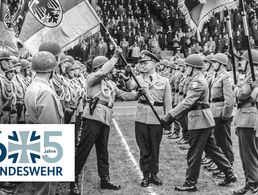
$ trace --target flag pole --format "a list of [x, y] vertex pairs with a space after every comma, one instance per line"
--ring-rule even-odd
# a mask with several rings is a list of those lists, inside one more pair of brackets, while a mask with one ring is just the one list
[[253, 62], [251, 51], [249, 36], [248, 24], [247, 23], [246, 13], [243, 0], [240, 0], [239, 4], [242, 16], [244, 31], [245, 35], [245, 39], [248, 47], [248, 53], [250, 65], [252, 80], [255, 81], [255, 76]]
[[233, 48], [233, 40], [232, 29], [230, 17], [230, 12], [228, 8], [227, 9], [227, 13], [228, 13], [227, 17], [228, 29], [229, 34], [230, 46], [230, 50], [232, 63], [233, 71], [234, 84], [237, 84], [236, 73], [236, 69], [235, 60]]
[[[105, 26], [97, 14], [88, 1], [89, 0], [85, 0], [85, 1], [93, 14], [97, 20], [100, 24], [103, 29], [104, 29], [108, 36], [112, 44], [116, 47], [117, 47], [117, 45], [113, 38], [110, 34]], [[151, 108], [154, 114], [159, 121], [161, 125], [161, 120], [159, 116], [151, 103], [146, 94], [142, 95], [144, 96], [147, 102]], [[130, 69], [130, 74], [136, 83], [139, 89], [140, 87], [141, 89], [141, 86], [138, 81], [137, 79], [131, 70]], [[122, 54], [120, 55], [123, 61], [127, 66], [128, 64], [124, 56]]]

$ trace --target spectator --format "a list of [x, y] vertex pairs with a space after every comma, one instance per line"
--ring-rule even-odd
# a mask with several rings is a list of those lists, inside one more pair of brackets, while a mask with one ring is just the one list
[[97, 56], [106, 56], [107, 52], [107, 43], [105, 42], [103, 37], [102, 37], [97, 47], [97, 51], [95, 52], [97, 52]]
[[135, 44], [128, 49], [132, 50], [131, 55], [133, 62], [133, 64], [136, 64], [137, 63], [139, 58], [141, 54], [140, 50], [141, 52], [139, 45], [138, 47], [137, 42], [135, 42], [133, 43]]

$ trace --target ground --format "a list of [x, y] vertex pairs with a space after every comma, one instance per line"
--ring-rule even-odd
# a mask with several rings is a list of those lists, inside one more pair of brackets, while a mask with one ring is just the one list
[[[82, 190], [82, 195], [97, 195], [101, 194], [108, 195], [114, 194], [125, 195], [139, 195], [148, 194], [157, 195], [178, 194], [183, 195], [187, 194], [200, 195], [200, 194], [207, 195], [227, 195], [232, 194], [233, 190], [243, 186], [244, 182], [242, 167], [239, 155], [237, 137], [234, 131], [234, 127], [232, 127], [232, 137], [234, 145], [234, 150], [235, 158], [234, 169], [238, 177], [238, 182], [227, 187], [218, 187], [217, 184], [220, 180], [213, 177], [211, 173], [203, 169], [201, 170], [199, 180], [197, 185], [198, 191], [195, 193], [181, 193], [174, 191], [174, 186], [184, 182], [186, 169], [186, 152], [179, 149], [175, 142], [170, 140], [165, 136], [163, 136], [160, 151], [160, 171], [158, 176], [162, 179], [164, 185], [159, 187], [151, 185], [149, 188], [142, 188], [140, 184], [142, 177], [139, 168], [139, 150], [136, 144], [134, 128], [134, 114], [136, 107], [136, 102], [119, 102], [115, 104], [114, 110], [113, 121], [111, 128], [109, 140], [109, 152], [110, 174], [112, 182], [121, 185], [122, 189], [118, 191], [101, 190], [99, 187], [99, 180], [97, 172], [95, 147], [92, 151], [88, 159], [83, 172], [80, 178], [80, 182]], [[63, 182], [60, 186], [60, 194], [65, 195], [69, 190], [69, 184]]]

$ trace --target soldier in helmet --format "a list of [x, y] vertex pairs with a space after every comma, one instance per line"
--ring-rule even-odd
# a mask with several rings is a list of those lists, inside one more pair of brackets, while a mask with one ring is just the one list
[[161, 118], [163, 128], [170, 125], [173, 121], [179, 119], [184, 112], [188, 111], [188, 124], [189, 136], [190, 148], [187, 155], [188, 168], [186, 174], [186, 179], [183, 185], [175, 187], [175, 190], [182, 191], [197, 191], [196, 184], [199, 176], [202, 154], [204, 150], [214, 161], [218, 166], [225, 174], [225, 180], [219, 183], [220, 186], [225, 186], [231, 183], [236, 181], [237, 179], [232, 170], [232, 166], [224, 155], [221, 150], [217, 145], [213, 134], [213, 130], [215, 125], [214, 119], [211, 112], [208, 99], [208, 87], [207, 82], [202, 72], [203, 64], [203, 59], [200, 55], [196, 54], [192, 54], [187, 57], [185, 61], [187, 69], [186, 72], [191, 78], [188, 89], [185, 99], [181, 102], [174, 108], [165, 116]]
[[[163, 184], [157, 175], [159, 171], [159, 150], [162, 137], [162, 128], [160, 125], [160, 123], [152, 111], [145, 98], [144, 97], [140, 97], [138, 102], [135, 119], [135, 127], [136, 141], [138, 146], [140, 150], [140, 167], [143, 174], [143, 178], [141, 184], [142, 187], [147, 187], [151, 183], [159, 186]], [[141, 51], [142, 57], [139, 61], [140, 66], [142, 74], [136, 77], [141, 87], [143, 87], [146, 91], [146, 95], [159, 115], [162, 115], [168, 112], [172, 107], [171, 88], [169, 83], [169, 79], [161, 76], [155, 71], [155, 66], [158, 61], [157, 57], [147, 50]], [[138, 87], [135, 82], [129, 79], [128, 83], [129, 89], [134, 89]], [[164, 129], [169, 129], [172, 127], [169, 126]]]
[[14, 85], [12, 81], [14, 76], [14, 73], [15, 69], [11, 62], [10, 53], [5, 50], [0, 49], [0, 88], [1, 86], [0, 92], [1, 102], [0, 119], [2, 124], [16, 124], [17, 122], [17, 112], [15, 107], [16, 105], [16, 100], [15, 89]]
[[[35, 77], [30, 85], [27, 89], [25, 93], [25, 99], [24, 99], [26, 110], [26, 123], [33, 124], [62, 124], [64, 116], [62, 106], [59, 100], [55, 95], [55, 93], [50, 84], [49, 81], [52, 77], [54, 73], [55, 68], [57, 67], [57, 63], [54, 55], [49, 52], [43, 51], [34, 55], [32, 59], [32, 68], [36, 73]], [[57, 183], [49, 182], [38, 182], [34, 184], [36, 189], [35, 188], [36, 195], [55, 195], [56, 190], [57, 186]]]
[[[233, 80], [230, 75], [225, 68], [228, 66], [228, 57], [224, 54], [218, 53], [213, 56], [211, 60], [213, 64], [213, 68], [216, 73], [216, 76], [213, 81], [211, 85], [211, 109], [215, 122], [214, 135], [217, 143], [231, 164], [233, 164], [234, 160], [233, 148], [232, 143], [231, 134], [231, 130], [232, 114], [234, 106], [233, 85]], [[208, 170], [215, 171], [219, 171], [215, 165], [211, 165]]]
[[31, 63], [28, 61], [24, 59], [21, 59], [19, 62], [18, 59], [14, 58], [13, 61], [13, 63], [16, 69], [16, 73], [14, 78], [13, 80], [15, 87], [15, 91], [17, 100], [16, 104], [18, 120], [18, 123], [22, 124], [25, 123], [25, 115], [24, 98], [25, 92], [27, 88], [31, 81], [30, 82], [29, 73], [30, 75], [29, 68], [31, 67]]
[[108, 148], [108, 139], [109, 135], [112, 111], [112, 108], [116, 97], [122, 100], [133, 100], [137, 99], [139, 94], [136, 92], [125, 92], [117, 88], [114, 82], [108, 79], [107, 80], [107, 75], [112, 71], [116, 63], [118, 62], [119, 56], [122, 52], [121, 48], [117, 47], [113, 56], [110, 60], [103, 56], [99, 56], [95, 57], [92, 63], [93, 72], [86, 77], [87, 89], [87, 99], [89, 99], [89, 103], [85, 106], [82, 117], [82, 136], [81, 141], [76, 151], [75, 160], [75, 182], [70, 184], [70, 189], [73, 194], [81, 194], [78, 185], [78, 175], [80, 174], [93, 146], [95, 144], [97, 156], [98, 166], [98, 173], [101, 181], [100, 186], [101, 189], [117, 190], [121, 189], [119, 185], [115, 185], [110, 182], [109, 171]]
[[241, 194], [257, 194], [258, 190], [258, 154], [257, 125], [258, 111], [256, 106], [257, 98], [257, 84], [258, 74], [257, 70], [258, 64], [258, 51], [253, 49], [251, 51], [253, 59], [253, 64], [255, 67], [255, 72], [256, 80], [253, 86], [251, 76], [249, 56], [248, 55], [248, 51], [245, 51], [241, 57], [239, 67], [246, 75], [242, 82], [238, 82], [234, 90], [235, 95], [237, 103], [237, 110], [234, 121], [236, 129], [236, 133], [238, 136], [240, 157], [241, 159], [245, 177], [246, 182], [244, 187], [234, 191], [234, 194], [240, 195]]

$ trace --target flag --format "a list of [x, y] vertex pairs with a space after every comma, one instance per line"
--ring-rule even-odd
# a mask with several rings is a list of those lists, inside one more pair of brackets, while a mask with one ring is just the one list
[[72, 47], [78, 44], [81, 39], [91, 35], [99, 31], [100, 26], [100, 22], [95, 12], [87, 0], [32, 0], [29, 4], [29, 10], [25, 18], [25, 20], [22, 26], [20, 36], [19, 34], [19, 39], [23, 41], [25, 45], [30, 51], [32, 53], [36, 53], [38, 50], [40, 44], [45, 41], [55, 41], [59, 43], [63, 49], [67, 49]]
[[235, 0], [179, 0], [178, 2], [178, 6], [184, 15], [188, 26], [195, 31], [201, 32], [202, 29], [204, 24], [213, 16], [215, 12], [219, 12], [228, 9], [236, 8], [237, 6], [237, 1]]
[[0, 46], [10, 49], [13, 52], [17, 52], [17, 46], [16, 41], [15, 34], [12, 28], [11, 19], [12, 19], [9, 11], [7, 1], [5, 0], [0, 1]]

